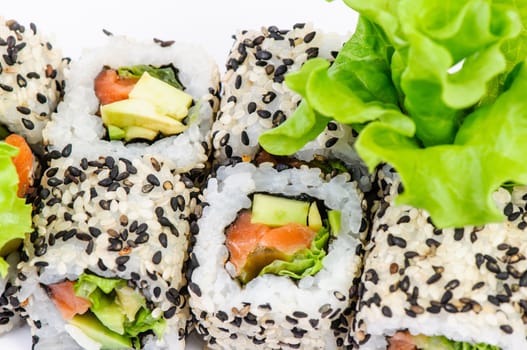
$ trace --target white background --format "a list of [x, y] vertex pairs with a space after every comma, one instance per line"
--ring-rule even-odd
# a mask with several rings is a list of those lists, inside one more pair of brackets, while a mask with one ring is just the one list
[[[232, 35], [241, 29], [258, 29], [263, 26], [275, 25], [282, 29], [290, 28], [297, 22], [312, 22], [319, 30], [348, 34], [354, 30], [357, 15], [339, 0], [329, 3], [323, 0], [143, 0], [86, 0], [82, 1], [46, 0], [3, 0], [0, 9], [0, 15], [6, 19], [15, 19], [28, 27], [30, 22], [34, 22], [41, 33], [50, 36], [50, 41], [67, 56], [75, 60], [82, 54], [83, 49], [96, 46], [104, 35], [101, 30], [105, 29], [115, 34], [124, 34], [135, 38], [171, 40], [199, 43], [216, 59], [223, 74], [225, 59], [233, 43]], [[0, 337], [0, 349], [19, 350], [28, 350], [32, 347], [28, 328], [24, 328]], [[191, 343], [188, 348], [197, 349], [198, 345]]]

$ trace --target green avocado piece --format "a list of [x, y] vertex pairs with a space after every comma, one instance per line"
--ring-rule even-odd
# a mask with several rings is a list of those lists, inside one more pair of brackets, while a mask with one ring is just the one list
[[177, 120], [181, 120], [186, 117], [188, 113], [188, 109], [192, 103], [192, 96], [166, 83], [159, 79], [153, 77], [145, 71], [129, 94], [129, 99], [138, 99], [147, 101], [158, 107], [161, 113], [169, 116]]
[[102, 120], [105, 125], [113, 125], [123, 129], [132, 126], [146, 127], [153, 130], [158, 131], [166, 135], [170, 135], [177, 134], [185, 130], [186, 126], [182, 123], [161, 113], [155, 105], [147, 101], [138, 99], [126, 99], [101, 106], [101, 114]]
[[319, 211], [316, 202], [312, 202], [310, 205], [308, 215], [308, 227], [312, 229], [313, 231], [318, 232], [323, 226], [322, 219]]
[[124, 329], [125, 315], [119, 305], [114, 302], [114, 295], [110, 294], [105, 294], [99, 289], [98, 289], [92, 293], [91, 297], [93, 298], [95, 293], [97, 293], [96, 297], [98, 301], [95, 305], [95, 303], [90, 307], [90, 311], [98, 318], [100, 322], [110, 330], [121, 335], [124, 334]]
[[159, 132], [148, 128], [137, 126], [130, 126], [125, 128], [124, 132], [125, 134], [124, 138], [126, 141], [130, 141], [134, 139], [144, 139], [149, 140], [151, 141], [155, 139], [159, 133]]
[[108, 135], [110, 140], [120, 140], [124, 138], [125, 136], [125, 130], [114, 125], [107, 125]]
[[332, 235], [336, 236], [340, 232], [341, 224], [341, 212], [337, 210], [329, 210], [327, 213], [328, 216], [329, 226], [331, 230]]
[[133, 347], [130, 339], [111, 331], [107, 328], [92, 314], [86, 312], [86, 314], [74, 316], [68, 323], [80, 330], [88, 337], [94, 341], [101, 344], [101, 350], [120, 349], [127, 349]]
[[302, 201], [280, 197], [263, 194], [255, 194], [253, 197], [252, 214], [251, 223], [258, 223], [276, 227], [285, 225], [289, 223], [298, 223], [303, 225], [307, 225], [309, 207], [311, 203]]
[[132, 288], [126, 286], [121, 288], [116, 289], [116, 303], [121, 309], [125, 316], [126, 316], [127, 320], [131, 322], [135, 320], [136, 315], [140, 308], [146, 305], [145, 298]]

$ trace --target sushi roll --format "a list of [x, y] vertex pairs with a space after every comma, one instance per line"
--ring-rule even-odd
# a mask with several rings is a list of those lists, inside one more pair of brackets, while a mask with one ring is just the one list
[[[187, 172], [193, 169], [205, 169], [210, 153], [210, 129], [218, 105], [219, 77], [217, 65], [205, 51], [196, 45], [170, 41], [139, 41], [128, 37], [111, 35], [106, 38], [106, 42], [98, 47], [85, 50], [78, 61], [72, 62], [68, 87], [65, 98], [44, 133], [49, 151], [60, 151], [74, 140], [79, 147], [73, 147], [72, 155], [83, 154], [85, 148], [92, 148], [95, 143], [98, 148], [104, 148], [109, 152], [142, 154], [170, 154], [178, 172]], [[65, 131], [70, 135], [64, 137]]]
[[22, 136], [37, 150], [41, 150], [42, 139], [42, 131], [49, 121], [58, 104], [63, 97], [68, 66], [68, 60], [63, 58], [60, 50], [55, 49], [50, 41], [38, 31], [36, 25], [32, 23], [27, 27], [14, 20], [10, 20], [0, 17], [0, 76], [0, 127]]
[[438, 229], [432, 224], [429, 216], [425, 211], [408, 206], [394, 205], [394, 198], [401, 189], [399, 177], [390, 167], [386, 166], [379, 173], [379, 181], [382, 194], [372, 225], [371, 241], [367, 246], [359, 297], [354, 336], [361, 349], [495, 349], [510, 350], [527, 348], [525, 325], [527, 321], [527, 265], [524, 253], [527, 248], [525, 215], [527, 187], [514, 187], [510, 192], [502, 188], [494, 193], [494, 199], [507, 218], [504, 222], [481, 226]]
[[195, 211], [199, 205], [199, 190], [187, 175], [176, 173], [177, 166], [168, 155], [151, 155], [135, 156], [133, 152], [107, 154], [96, 158], [74, 158], [71, 144], [53, 158], [43, 176], [34, 218], [35, 231], [26, 237], [23, 261], [19, 265], [17, 297], [23, 307], [31, 329], [35, 349], [128, 348], [165, 349], [183, 349], [189, 318], [186, 285], [185, 265], [188, 255], [189, 235], [193, 231]]
[[[213, 127], [214, 160], [219, 164], [229, 164], [241, 160], [254, 159], [261, 150], [258, 139], [262, 133], [281, 124], [294, 112], [301, 100], [301, 96], [295, 93], [287, 87], [284, 78], [288, 73], [296, 71], [309, 59], [319, 57], [332, 61], [342, 46], [345, 38], [333, 33], [327, 33], [317, 30], [310, 24], [295, 24], [292, 29], [281, 30], [274, 26], [265, 27], [260, 30], [246, 30], [238, 32], [235, 36], [235, 41], [227, 59], [226, 72], [222, 79], [223, 87], [220, 111]], [[317, 157], [340, 159], [349, 164], [360, 163], [352, 148], [352, 128], [331, 121], [323, 133], [315, 140], [304, 146], [294, 157], [306, 161], [310, 161]]]
[[31, 184], [31, 179], [34, 157], [30, 148], [22, 136], [11, 134], [0, 142], [0, 221], [1, 225], [0, 234], [0, 335], [22, 324], [20, 316], [20, 306], [18, 300], [15, 296], [16, 290], [14, 283], [17, 273], [16, 267], [19, 260], [19, 247], [26, 234], [32, 231], [31, 213], [32, 209], [31, 204], [27, 203], [26, 196]]
[[127, 37], [109, 36], [105, 45], [85, 52], [79, 61], [73, 62], [65, 98], [44, 131], [47, 162], [38, 193], [33, 220], [35, 230], [27, 236], [16, 282], [18, 297], [32, 331], [34, 349], [126, 348], [167, 349], [184, 349], [189, 319], [186, 267], [190, 238], [200, 200], [198, 183], [206, 179], [210, 146], [209, 131], [217, 104], [218, 79], [216, 66], [205, 52], [192, 45], [162, 41], [139, 42]]
[[362, 246], [358, 237], [365, 228], [361, 203], [362, 196], [348, 174], [342, 174], [330, 179], [323, 176], [319, 168], [289, 169], [278, 171], [268, 162], [257, 167], [248, 162], [219, 168], [215, 178], [210, 179], [205, 191], [203, 215], [198, 221], [199, 232], [191, 256], [192, 275], [189, 287], [191, 309], [197, 320], [196, 331], [202, 335], [210, 349], [274, 349], [289, 348], [312, 349], [336, 349], [346, 345], [352, 317], [353, 301], [360, 272]]

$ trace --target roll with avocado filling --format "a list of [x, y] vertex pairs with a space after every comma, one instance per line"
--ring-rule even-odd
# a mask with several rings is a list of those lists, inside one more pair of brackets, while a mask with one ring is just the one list
[[406, 331], [398, 331], [392, 336], [388, 338], [388, 350], [502, 350], [498, 347], [483, 343], [473, 344], [466, 342], [457, 341], [451, 340], [443, 336], [439, 336], [413, 335]]
[[107, 137], [111, 140], [123, 140], [127, 142], [138, 139], [152, 141], [161, 135], [167, 136], [179, 134], [186, 129], [186, 124], [190, 122], [198, 107], [193, 106], [194, 102], [192, 96], [184, 92], [184, 87], [178, 79], [178, 69], [172, 65], [156, 67], [151, 65], [136, 65], [128, 67], [120, 67], [115, 69], [105, 66], [95, 79], [94, 84], [95, 93], [101, 105], [100, 112], [103, 122], [107, 129]]
[[332, 227], [327, 223], [337, 224], [337, 220], [329, 221], [327, 216], [330, 212], [332, 217], [339, 216], [339, 211], [334, 210], [328, 212], [324, 206], [308, 196], [303, 196], [301, 200], [267, 194], [258, 193], [253, 195], [252, 209], [241, 211], [234, 222], [226, 230], [226, 245], [229, 251], [229, 262], [235, 269], [234, 274], [244, 285], [255, 277], [268, 273], [299, 279], [307, 276], [316, 274], [322, 267], [322, 261], [326, 254], [327, 247], [331, 234], [338, 232], [338, 228]]
[[140, 292], [128, 285], [126, 280], [115, 278], [104, 278], [88, 273], [83, 273], [76, 282], [67, 280], [46, 286], [49, 295], [67, 323], [65, 329], [83, 348], [114, 349], [133, 348], [137, 349], [141, 348], [140, 336], [146, 333], [154, 333], [159, 339], [163, 335], [165, 322], [160, 316], [154, 317], [146, 299]]
[[332, 177], [325, 175], [320, 169], [305, 167], [278, 170], [268, 161], [257, 166], [248, 162], [219, 168], [204, 190], [204, 207], [202, 216], [198, 221], [199, 231], [190, 259], [193, 269], [189, 285], [191, 309], [197, 320], [196, 330], [202, 334], [209, 349], [269, 349], [290, 348], [313, 349], [335, 349], [346, 348], [352, 321], [363, 251], [360, 238], [367, 225], [362, 209], [363, 194], [347, 172]]

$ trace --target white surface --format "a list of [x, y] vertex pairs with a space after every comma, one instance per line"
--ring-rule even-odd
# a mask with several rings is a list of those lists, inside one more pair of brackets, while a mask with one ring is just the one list
[[[241, 29], [256, 29], [264, 26], [275, 25], [281, 28], [289, 28], [299, 22], [311, 22], [318, 28], [327, 32], [350, 33], [355, 27], [356, 15], [339, 0], [329, 3], [323, 0], [172, 0], [115, 0], [65, 1], [54, 0], [38, 1], [11, 0], [2, 2], [0, 16], [9, 19], [15, 19], [28, 27], [30, 22], [34, 22], [41, 33], [48, 34], [55, 47], [60, 48], [65, 56], [77, 59], [84, 48], [96, 45], [103, 36], [102, 28], [116, 34], [125, 34], [132, 37], [149, 39], [153, 37], [164, 40], [192, 41], [201, 45], [216, 59], [223, 74], [224, 68], [224, 61], [233, 42], [232, 34]], [[29, 350], [31, 346], [30, 333], [26, 327], [0, 337], [0, 349], [19, 350]], [[201, 348], [196, 341], [191, 341], [187, 349]]]

